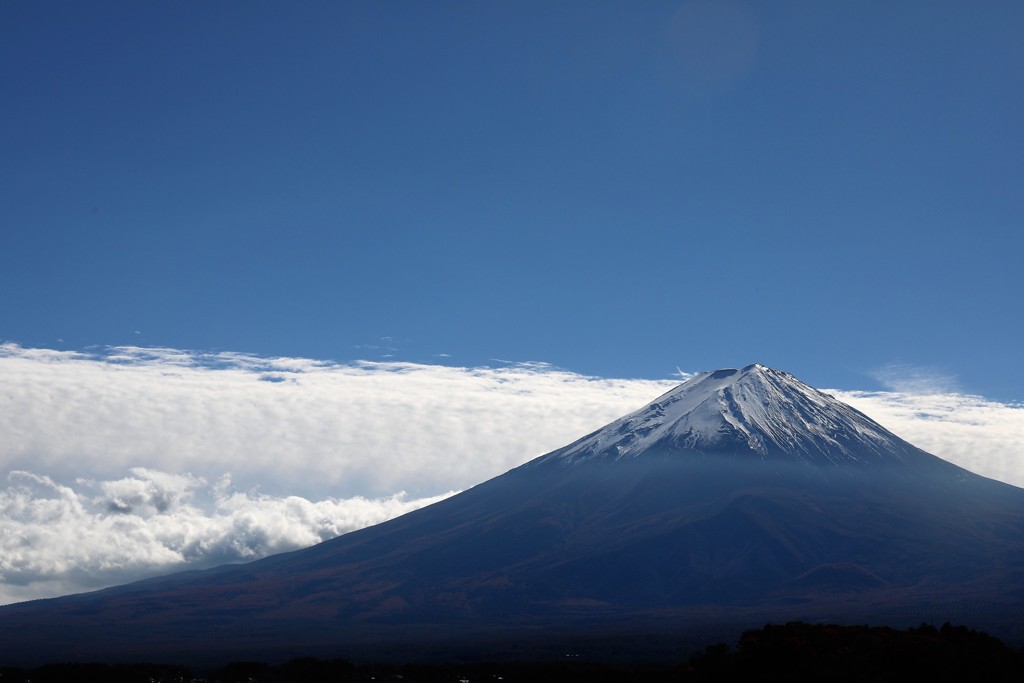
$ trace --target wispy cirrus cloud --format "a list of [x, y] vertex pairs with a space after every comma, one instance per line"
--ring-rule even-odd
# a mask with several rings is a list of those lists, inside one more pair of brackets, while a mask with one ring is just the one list
[[903, 363], [890, 363], [873, 370], [868, 374], [887, 390], [901, 394], [918, 395], [956, 394], [961, 392], [956, 375], [935, 367]]
[[[86, 590], [172, 570], [248, 559], [307, 545], [393, 517], [480, 482], [567, 443], [647, 403], [689, 375], [680, 369], [673, 380], [630, 380], [587, 377], [539, 363], [501, 363], [493, 368], [466, 368], [396, 362], [337, 363], [303, 358], [266, 358], [240, 353], [206, 353], [173, 349], [126, 347], [72, 352], [0, 344], [0, 473], [8, 479], [0, 494], [0, 602]], [[934, 383], [902, 384], [903, 392], [830, 391], [914, 444], [986, 476], [1024, 486], [1024, 407], [946, 391], [936, 393]]]

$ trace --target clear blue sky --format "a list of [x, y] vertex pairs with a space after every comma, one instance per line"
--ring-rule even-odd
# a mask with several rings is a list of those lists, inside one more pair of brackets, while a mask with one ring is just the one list
[[1016, 2], [433, 2], [54, 2], [9, 0], [0, 5], [0, 340], [50, 348], [132, 344], [343, 360], [381, 357], [469, 365], [536, 359], [595, 376], [661, 378], [674, 372], [763, 362], [819, 386], [873, 388], [872, 370], [897, 362], [956, 377], [956, 388], [1001, 399], [1024, 400], [1024, 268], [1024, 3]]

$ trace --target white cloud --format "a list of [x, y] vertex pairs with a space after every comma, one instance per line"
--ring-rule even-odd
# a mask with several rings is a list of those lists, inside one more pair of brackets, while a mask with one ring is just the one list
[[0, 602], [85, 590], [180, 568], [247, 559], [307, 545], [395, 516], [494, 476], [576, 438], [663, 393], [672, 383], [588, 378], [540, 364], [510, 365], [497, 369], [364, 362], [345, 365], [300, 358], [261, 358], [239, 353], [202, 354], [173, 349], [121, 347], [88, 353], [30, 349], [7, 343], [0, 350], [0, 471], [9, 475], [9, 486], [0, 496]]
[[977, 396], [947, 393], [870, 392], [829, 390], [834, 396], [868, 415], [897, 435], [920, 448], [982, 475], [1024, 487], [1024, 404], [1010, 404], [993, 401]]
[[328, 499], [314, 502], [298, 496], [275, 497], [236, 490], [226, 478], [211, 485], [194, 477], [135, 467], [127, 477], [112, 481], [79, 480], [73, 487], [59, 484], [49, 477], [19, 470], [8, 475], [9, 486], [0, 492], [0, 603], [98, 588], [159, 573], [247, 560], [303, 547], [380, 522], [447, 497], [451, 492], [429, 498], [409, 500], [403, 491], [385, 498]]
[[[467, 488], [571, 441], [650, 401], [690, 375], [678, 369], [678, 380], [627, 380], [586, 377], [539, 363], [503, 363], [498, 368], [464, 368], [396, 362], [335, 363], [301, 358], [264, 358], [238, 353], [200, 353], [173, 349], [124, 347], [80, 353], [2, 345], [0, 352], [0, 474], [9, 477], [0, 499], [0, 602], [85, 590], [175, 569], [246, 559], [306, 545], [401, 514], [455, 490]], [[915, 445], [987, 476], [1024, 486], [1024, 406], [950, 393], [832, 391]], [[935, 389], [935, 383], [903, 386]]]
[[228, 471], [241, 488], [259, 487], [266, 493], [312, 497], [386, 494], [403, 489], [418, 497], [473, 485], [576, 438], [667, 391], [672, 382], [588, 378], [539, 364], [486, 368], [462, 368], [394, 362], [339, 364], [296, 358], [259, 358], [237, 353], [200, 354], [171, 349], [117, 348], [94, 354], [28, 349], [9, 344], [0, 347], [0, 434], [0, 467], [46, 473], [62, 483], [83, 476], [114, 480], [132, 467], [188, 473], [211, 481]]

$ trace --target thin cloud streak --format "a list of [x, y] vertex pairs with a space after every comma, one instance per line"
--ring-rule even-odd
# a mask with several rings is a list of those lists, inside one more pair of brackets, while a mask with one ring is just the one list
[[886, 390], [897, 393], [914, 395], [929, 394], [957, 394], [961, 393], [957, 377], [938, 368], [904, 363], [890, 363], [875, 369], [868, 374], [880, 383]]

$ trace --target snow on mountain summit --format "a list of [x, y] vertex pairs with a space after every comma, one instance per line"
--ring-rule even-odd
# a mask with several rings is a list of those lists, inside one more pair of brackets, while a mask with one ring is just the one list
[[741, 369], [724, 369], [698, 374], [644, 407], [541, 459], [569, 463], [593, 459], [618, 459], [635, 457], [652, 450], [684, 450], [706, 452], [749, 452], [763, 459], [786, 457], [809, 463], [838, 465], [844, 462], [903, 461], [918, 450], [860, 412], [828, 395], [802, 383], [790, 374], [754, 363]]

